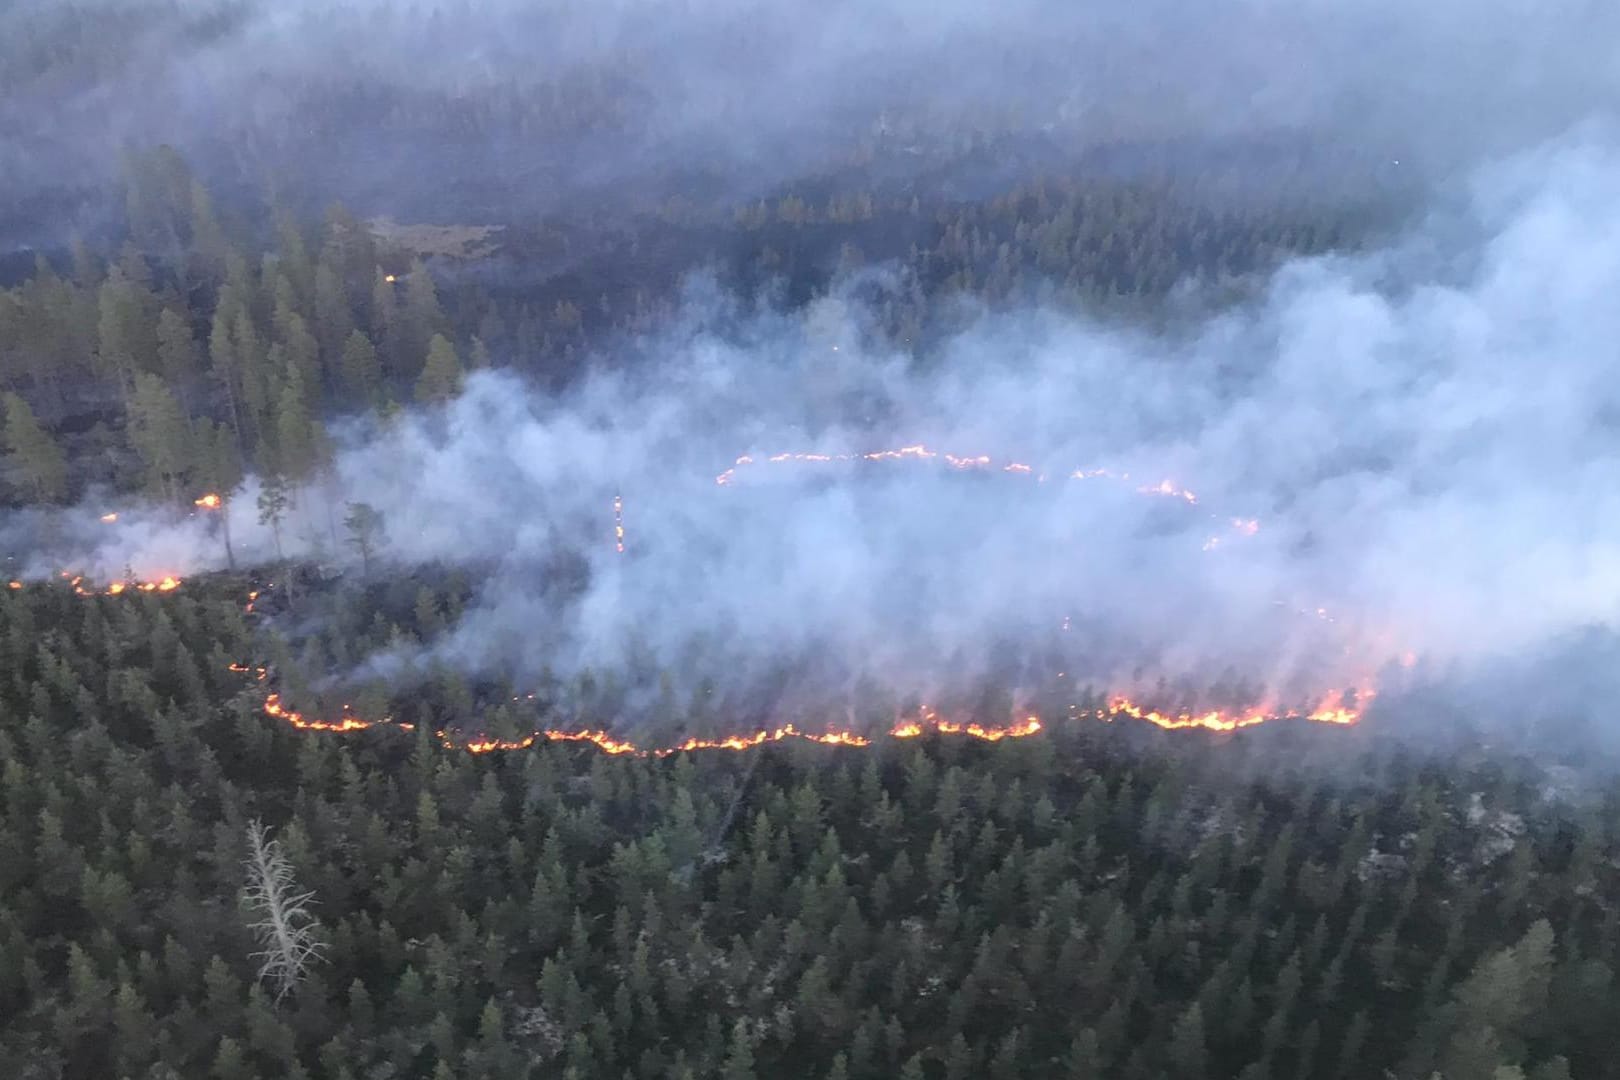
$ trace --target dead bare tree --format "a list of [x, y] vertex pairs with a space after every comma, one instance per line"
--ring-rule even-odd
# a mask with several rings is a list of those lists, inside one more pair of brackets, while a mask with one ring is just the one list
[[270, 838], [270, 828], [255, 818], [248, 826], [250, 857], [246, 862], [247, 874], [244, 896], [247, 907], [262, 918], [249, 926], [264, 948], [252, 956], [260, 962], [258, 977], [273, 985], [278, 1002], [296, 987], [303, 977], [308, 964], [318, 958], [326, 945], [315, 936], [316, 924], [307, 907], [313, 902], [313, 892], [298, 892], [292, 870], [278, 841]]

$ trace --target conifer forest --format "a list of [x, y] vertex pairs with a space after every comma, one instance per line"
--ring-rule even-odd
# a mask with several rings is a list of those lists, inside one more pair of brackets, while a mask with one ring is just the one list
[[1390, 0], [1047, 3], [654, 4], [645, 0], [21, 0], [0, 10], [0, 1076], [29, 1080], [798, 1080], [1576, 1080], [1620, 1076], [1620, 394], [1612, 374], [1620, 325], [1620, 14], [1574, 0], [1421, 10]]

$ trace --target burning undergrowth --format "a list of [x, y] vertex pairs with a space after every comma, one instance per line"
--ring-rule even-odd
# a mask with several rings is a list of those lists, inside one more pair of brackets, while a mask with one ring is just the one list
[[[1128, 636], [1117, 619], [1100, 618], [1064, 597], [1049, 595], [960, 650], [931, 652], [929, 612], [914, 605], [929, 585], [897, 575], [848, 617], [894, 627], [899, 639], [883, 657], [862, 656], [840, 635], [804, 633], [792, 650], [776, 639], [768, 650], [740, 650], [725, 628], [673, 637], [657, 625], [631, 627], [613, 643], [611, 665], [555, 668], [544, 658], [566, 656], [568, 635], [607, 589], [620, 597], [661, 576], [657, 537], [634, 540], [621, 552], [601, 563], [564, 547], [547, 555], [536, 586], [519, 591], [528, 619], [515, 619], [502, 636], [483, 636], [475, 656], [464, 655], [466, 628], [493, 608], [512, 607], [509, 578], [500, 563], [486, 563], [475, 576], [462, 567], [424, 567], [409, 578], [355, 579], [328, 595], [308, 595], [297, 617], [278, 600], [276, 623], [295, 637], [300, 669], [334, 674], [277, 685], [270, 715], [307, 728], [350, 730], [377, 725], [433, 730], [449, 745], [513, 749], [539, 738], [598, 733], [619, 750], [754, 742], [783, 736], [849, 744], [934, 731], [998, 738], [1035, 734], [1056, 720], [1135, 718], [1163, 726], [1229, 730], [1291, 715], [1347, 724], [1360, 713], [1357, 688], [1323, 694], [1318, 674], [1296, 673], [1292, 683], [1207, 664], [1174, 680], [1164, 674], [1187, 659]], [[852, 500], [853, 522], [877, 520], [897, 498], [917, 499], [917, 485], [934, 486], [937, 559], [962, 567], [985, 555], [986, 536], [969, 519], [994, 505], [994, 527], [1009, 528], [1020, 514], [1050, 515], [1052, 499], [1099, 500], [1098, 474], [1048, 484], [1032, 469], [991, 470], [978, 460], [945, 464], [941, 472], [869, 474], [859, 483], [811, 473], [788, 484], [795, 500], [831, 495]], [[1162, 484], [1132, 486], [1122, 476], [1110, 512], [1145, 498], [1160, 506], [1135, 521], [1137, 545], [1178, 545], [1187, 559], [1211, 558], [1208, 547], [1188, 543], [1213, 517], [1189, 491]], [[726, 485], [727, 527], [759, 536], [755, 558], [791, 567], [798, 541], [791, 529], [768, 530], [750, 518], [767, 513], [778, 524], [781, 490], [765, 499], [733, 475]], [[1273, 604], [1265, 617], [1295, 642], [1332, 625], [1315, 612], [1285, 611]], [[1010, 592], [1034, 597], [1047, 585], [1038, 562], [1018, 584], [1004, 573]], [[888, 461], [929, 462], [929, 451], [912, 448]]]
[[[1292, 712], [1338, 718], [1362, 712], [1390, 663], [1426, 661], [1479, 671], [1586, 626], [1612, 624], [1620, 561], [1612, 342], [1620, 333], [1620, 252], [1611, 195], [1620, 165], [1602, 131], [1586, 131], [1477, 176], [1465, 206], [1386, 252], [1288, 265], [1259, 302], [1167, 331], [1129, 331], [1046, 310], [983, 316], [923, 357], [892, 344], [856, 286], [795, 312], [755, 308], [694, 282], [679, 323], [622, 345], [567, 391], [544, 392], [502, 372], [477, 372], [447, 405], [336, 425], [328, 474], [294, 492], [279, 528], [262, 522], [257, 479], [177, 522], [138, 507], [98, 506], [64, 514], [71, 542], [27, 560], [31, 572], [55, 573], [63, 550], [99, 581], [149, 567], [180, 577], [226, 564], [314, 563], [390, 585], [345, 586], [342, 609], [287, 598], [283, 624], [321, 696], [367, 690], [395, 713], [433, 672], [490, 690], [454, 697], [431, 722], [463, 721], [484, 701], [539, 702], [516, 728], [712, 735], [748, 727], [893, 731], [925, 704], [948, 723], [1009, 724], [1090, 711], [1225, 728]], [[463, 587], [416, 602], [432, 566], [466, 575]], [[338, 525], [363, 504], [373, 527], [358, 552]], [[298, 686], [277, 688], [304, 709]]]

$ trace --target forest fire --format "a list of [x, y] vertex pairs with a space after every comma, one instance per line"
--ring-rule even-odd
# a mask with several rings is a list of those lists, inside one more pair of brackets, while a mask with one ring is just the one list
[[[659, 758], [695, 751], [744, 751], [769, 744], [796, 741], [864, 749], [880, 739], [905, 740], [927, 735], [968, 738], [991, 743], [1037, 735], [1048, 729], [1034, 714], [999, 725], [943, 718], [926, 706], [874, 734], [847, 729], [803, 730], [791, 723], [768, 729], [709, 737], [690, 737], [668, 746], [643, 746], [601, 730], [572, 731], [550, 728], [508, 738], [434, 731], [442, 746], [477, 754], [526, 750], [540, 743], [586, 742], [607, 755]], [[1263, 706], [1245, 711], [1167, 712], [1145, 706], [1124, 695], [1111, 696], [1104, 708], [1069, 713], [1072, 720], [1088, 715], [1107, 723], [1121, 717], [1144, 721], [1166, 731], [1198, 729], [1228, 733], [1279, 719], [1297, 719], [1340, 726], [1356, 724], [1361, 712], [1355, 703], [1372, 695], [1364, 690], [1357, 698], [1334, 692], [1308, 712]], [[779, 453], [764, 459], [767, 463], [937, 461], [957, 471], [999, 471], [1046, 480], [1032, 465], [1017, 461], [998, 465], [987, 455], [964, 456], [935, 451], [921, 444], [857, 454]], [[345, 704], [332, 719], [308, 716], [288, 706], [279, 692], [270, 691], [261, 705], [265, 714], [298, 730], [345, 733], [389, 725], [409, 732], [414, 726], [389, 719], [364, 719]], [[173, 592], [181, 586], [181, 579], [170, 575], [151, 581], [114, 581], [102, 587], [88, 584], [84, 577], [64, 570], [59, 576], [80, 596]], [[1133, 488], [1137, 493], [1199, 503], [1196, 494], [1167, 480]], [[1069, 473], [1067, 479], [1130, 481], [1130, 474], [1088, 468]], [[613, 495], [615, 551], [626, 551], [622, 495]], [[739, 470], [756, 464], [756, 459], [745, 454], [715, 480], [720, 487], [733, 483]], [[1260, 529], [1256, 518], [1224, 518], [1239, 535], [1252, 536]], [[267, 667], [232, 663], [229, 670], [266, 682], [270, 677]], [[220, 495], [211, 493], [194, 500], [197, 507], [214, 511], [224, 505]], [[249, 592], [243, 611], [253, 613], [260, 591]], [[1332, 622], [1326, 610], [1317, 609], [1315, 616]], [[11, 580], [9, 589], [23, 589], [25, 583]]]
[[[116, 580], [99, 587], [88, 584], [85, 577], [69, 571], [60, 571], [57, 576], [80, 597], [115, 596], [128, 592], [151, 593], [169, 593], [181, 588], [182, 580], [172, 575], [149, 581], [133, 580]], [[7, 581], [7, 586], [10, 590], [19, 591], [25, 588], [27, 583], [20, 580]]]
[[[1046, 482], [1046, 474], [1040, 473], [1030, 464], [1014, 461], [997, 465], [989, 455], [966, 456], [932, 450], [919, 444], [893, 449], [856, 453], [783, 452], [765, 457], [766, 464], [801, 463], [818, 464], [844, 462], [928, 461], [941, 460], [950, 468], [960, 471], [993, 471], [1034, 477], [1037, 483]], [[1197, 494], [1166, 479], [1135, 487], [1136, 493], [1180, 499], [1190, 505], [1199, 505]], [[1070, 480], [1104, 479], [1119, 482], [1131, 482], [1131, 474], [1103, 468], [1075, 469], [1067, 475]], [[758, 463], [753, 456], [745, 454], [737, 458], [731, 466], [716, 476], [716, 485], [730, 487], [737, 479], [740, 471]], [[1258, 532], [1259, 522], [1251, 518], [1230, 518], [1230, 525], [1242, 535], [1251, 536]], [[1206, 543], [1206, 550], [1215, 545]]]
[[[643, 746], [601, 730], [568, 731], [560, 729], [538, 730], [519, 738], [501, 739], [480, 735], [460, 740], [442, 729], [435, 732], [444, 747], [479, 754], [527, 750], [539, 743], [585, 743], [608, 755], [658, 759], [695, 751], [745, 751], [769, 744], [798, 741], [838, 747], [867, 748], [877, 739], [851, 730], [803, 731], [790, 723], [776, 728], [712, 738], [691, 737], [669, 746]], [[1230, 732], [1278, 719], [1298, 719], [1346, 727], [1359, 721], [1359, 710], [1347, 707], [1337, 691], [1310, 713], [1255, 710], [1246, 714], [1216, 710], [1201, 714], [1168, 714], [1147, 708], [1125, 697], [1112, 697], [1107, 707], [1092, 713], [1099, 720], [1110, 722], [1121, 716], [1148, 722], [1164, 730], [1202, 729], [1217, 732]], [[905, 740], [927, 735], [964, 737], [992, 743], [1037, 735], [1048, 728], [1034, 714], [1000, 727], [941, 719], [935, 711], [923, 706], [917, 717], [898, 720], [883, 733], [892, 740]], [[392, 719], [366, 720], [354, 715], [346, 705], [333, 720], [312, 719], [284, 705], [278, 692], [268, 693], [262, 709], [269, 716], [304, 731], [355, 732], [386, 725], [410, 732], [414, 725], [392, 723]], [[267, 668], [232, 663], [232, 672], [254, 674], [259, 682], [268, 679]]]
[[[586, 742], [607, 754], [658, 757], [703, 750], [742, 751], [770, 743], [794, 740], [837, 746], [868, 747], [874, 738], [849, 730], [803, 731], [791, 724], [772, 729], [710, 738], [690, 738], [669, 747], [642, 747], [601, 730], [572, 732], [555, 729], [537, 731], [519, 739], [503, 740], [481, 736], [458, 744], [443, 731], [436, 733], [447, 748], [459, 748], [475, 754], [528, 749], [538, 742]], [[1263, 707], [1244, 712], [1222, 711], [1168, 713], [1145, 706], [1125, 696], [1110, 697], [1107, 709], [1095, 710], [1095, 718], [1110, 722], [1121, 716], [1144, 721], [1167, 731], [1199, 729], [1215, 732], [1231, 732], [1279, 719], [1298, 719], [1346, 727], [1360, 720], [1360, 707], [1349, 703], [1344, 692], [1333, 691], [1309, 712]], [[1046, 729], [1035, 715], [1001, 727], [947, 720], [925, 707], [918, 718], [898, 721], [884, 733], [896, 740], [930, 734], [966, 737], [989, 742], [1035, 735]], [[285, 706], [278, 692], [267, 694], [263, 712], [300, 730], [328, 732], [360, 732], [392, 721], [363, 719], [344, 709], [335, 720], [312, 719]], [[166, 593], [179, 589], [182, 580], [170, 575], [155, 581], [115, 581], [99, 589], [85, 585], [85, 578], [64, 571], [59, 575], [79, 596], [119, 595], [125, 592]], [[232, 663], [230, 671], [253, 675], [261, 682], [268, 678], [267, 668]], [[1364, 688], [1354, 698], [1359, 704], [1374, 695]], [[252, 611], [259, 592], [250, 593], [245, 610]], [[25, 588], [23, 581], [8, 581], [11, 591]], [[908, 448], [890, 453], [911, 456], [917, 448]], [[616, 526], [619, 542], [622, 551], [622, 526]], [[1330, 619], [1325, 610], [1314, 613], [1320, 618]], [[615, 498], [616, 516], [622, 500]]]
[[[1119, 715], [1148, 722], [1165, 730], [1184, 730], [1198, 728], [1218, 732], [1229, 732], [1258, 725], [1274, 719], [1302, 719], [1319, 723], [1347, 726], [1355, 724], [1360, 719], [1360, 709], [1346, 707], [1343, 691], [1333, 691], [1311, 712], [1263, 708], [1241, 713], [1214, 710], [1203, 713], [1184, 713], [1168, 714], [1142, 706], [1126, 697], [1111, 697], [1106, 713], [1098, 716], [1106, 719]], [[1372, 697], [1371, 691], [1363, 691], [1360, 696]]]
[[263, 706], [266, 714], [272, 717], [283, 721], [300, 730], [335, 732], [348, 732], [364, 730], [388, 721], [366, 721], [345, 712], [339, 719], [333, 721], [315, 720], [307, 719], [299, 713], [284, 707], [279, 694], [272, 692], [267, 697]]
[[[958, 470], [989, 469], [993, 460], [987, 455], [963, 456], [931, 450], [920, 444], [900, 448], [859, 453], [781, 452], [765, 459], [770, 465], [790, 462], [815, 463], [852, 462], [857, 461], [942, 460], [949, 466]], [[716, 485], [725, 486], [734, 482], [739, 469], [755, 464], [757, 460], [748, 454], [736, 459], [734, 464], [716, 477]], [[1001, 471], [1033, 475], [1033, 467], [1024, 463], [1014, 462], [1002, 466]]]
[[168, 576], [155, 581], [114, 581], [99, 590], [82, 585], [83, 578], [74, 578], [72, 584], [76, 595], [89, 596], [99, 595], [116, 596], [130, 591], [146, 593], [170, 593], [180, 588], [181, 582], [178, 578]]
[[[585, 742], [608, 754], [661, 758], [685, 752], [712, 750], [741, 751], [771, 743], [795, 740], [835, 746], [869, 747], [874, 738], [849, 730], [803, 731], [788, 723], [778, 728], [711, 738], [692, 737], [668, 747], [642, 747], [599, 730], [573, 732], [556, 729], [537, 731], [518, 739], [504, 740], [480, 736], [459, 744], [444, 731], [435, 732], [446, 747], [476, 754], [527, 749], [539, 742]], [[1243, 712], [1220, 710], [1168, 713], [1145, 706], [1125, 696], [1111, 697], [1106, 708], [1094, 711], [1097, 719], [1110, 722], [1121, 716], [1143, 721], [1167, 731], [1199, 729], [1215, 732], [1231, 732], [1279, 719], [1298, 719], [1338, 726], [1355, 725], [1361, 716], [1360, 703], [1373, 696], [1371, 689], [1361, 689], [1352, 701], [1344, 691], [1333, 691], [1308, 712], [1266, 706]], [[966, 737], [988, 742], [1032, 736], [1046, 729], [1035, 715], [1001, 727], [943, 719], [925, 706], [918, 718], [899, 720], [884, 733], [892, 739], [907, 739], [929, 734]], [[279, 693], [269, 692], [263, 706], [265, 714], [301, 730], [328, 732], [356, 732], [393, 722], [389, 719], [365, 720], [351, 713], [346, 705], [336, 720], [311, 719], [285, 706]], [[79, 596], [119, 595], [125, 592], [166, 593], [179, 589], [181, 580], [170, 575], [155, 581], [115, 581], [99, 589], [87, 586], [84, 578], [63, 570], [59, 575]], [[231, 663], [231, 672], [254, 675], [261, 682], [269, 679], [266, 667]], [[252, 591], [245, 609], [250, 612], [260, 593]], [[25, 583], [14, 580], [7, 583], [10, 590], [23, 590]], [[1327, 620], [1327, 612], [1319, 610], [1316, 615]], [[408, 730], [409, 725], [393, 725]]]

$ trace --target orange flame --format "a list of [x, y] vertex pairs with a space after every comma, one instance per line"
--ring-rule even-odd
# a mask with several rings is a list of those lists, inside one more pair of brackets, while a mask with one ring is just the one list
[[[165, 593], [177, 590], [182, 584], [181, 578], [167, 576], [155, 581], [114, 581], [99, 589], [85, 584], [86, 578], [68, 571], [60, 571], [58, 576], [70, 586], [76, 595], [86, 597], [101, 595], [116, 596], [131, 590], [150, 593], [155, 592]], [[8, 587], [16, 591], [25, 587], [22, 581], [10, 581]]]
[[281, 720], [300, 730], [339, 732], [348, 732], [365, 730], [385, 721], [366, 721], [352, 715], [345, 714], [335, 721], [311, 720], [306, 718], [299, 713], [282, 706], [279, 693], [270, 693], [266, 699], [264, 709], [267, 715]]
[[115, 523], [118, 521], [119, 517], [118, 513], [114, 512], [110, 512], [100, 516], [100, 521], [104, 523]]
[[[643, 747], [602, 730], [568, 731], [550, 728], [515, 739], [498, 739], [481, 735], [458, 742], [444, 730], [436, 732], [446, 749], [460, 749], [476, 754], [527, 749], [541, 742], [590, 744], [607, 755], [662, 758], [682, 753], [711, 750], [744, 751], [767, 744], [796, 740], [823, 745], [862, 748], [873, 746], [874, 739], [849, 730], [832, 730], [820, 733], [804, 732], [789, 724], [774, 729], [710, 738], [692, 737], [665, 747]], [[1165, 730], [1203, 729], [1224, 734], [1284, 717], [1342, 726], [1354, 725], [1359, 719], [1359, 710], [1344, 706], [1342, 693], [1334, 692], [1309, 714], [1260, 710], [1240, 714], [1214, 710], [1204, 713], [1167, 714], [1138, 704], [1128, 698], [1116, 697], [1096, 717], [1109, 722], [1120, 715], [1147, 722]], [[892, 739], [908, 739], [930, 734], [967, 737], [991, 743], [1037, 735], [1047, 728], [1033, 715], [1002, 727], [941, 719], [926, 709], [919, 718], [899, 720], [886, 733]], [[389, 719], [370, 721], [354, 716], [345, 705], [337, 720], [312, 720], [284, 706], [278, 693], [269, 693], [263, 706], [266, 714], [303, 731], [352, 732], [392, 723]], [[262, 682], [267, 670], [232, 663], [231, 670], [244, 673], [253, 670]], [[403, 730], [413, 730], [411, 725], [397, 724]]]
[[194, 505], [200, 508], [212, 510], [217, 509], [222, 505], [222, 501], [221, 496], [215, 493], [210, 493], [202, 496], [194, 501]]
[[[435, 733], [445, 747], [462, 749], [475, 754], [526, 749], [540, 742], [587, 742], [605, 754], [658, 757], [700, 750], [742, 751], [770, 743], [797, 740], [837, 746], [869, 747], [875, 739], [850, 730], [805, 732], [788, 723], [778, 728], [708, 738], [690, 737], [670, 747], [642, 747], [601, 730], [567, 731], [552, 728], [513, 739]], [[1202, 729], [1225, 733], [1280, 718], [1300, 718], [1338, 726], [1357, 723], [1361, 711], [1346, 704], [1346, 694], [1335, 690], [1308, 714], [1263, 707], [1244, 713], [1217, 711], [1169, 714], [1140, 705], [1127, 697], [1115, 696], [1095, 716], [1109, 722], [1121, 715], [1142, 720], [1166, 730]], [[1032, 715], [1003, 726], [946, 720], [925, 707], [916, 719], [899, 719], [886, 733], [892, 739], [914, 738], [929, 733], [944, 736], [961, 736], [989, 742], [1033, 736], [1045, 730], [1039, 718]], [[764, 459], [769, 463], [925, 460], [941, 459], [954, 470], [992, 469], [993, 461], [988, 455], [965, 456], [936, 452], [921, 444], [860, 453], [781, 452]], [[338, 720], [311, 720], [284, 706], [279, 695], [271, 692], [264, 704], [265, 713], [302, 730], [357, 731], [393, 722], [389, 719], [370, 721], [354, 716], [345, 705]], [[1198, 504], [1197, 494], [1166, 479], [1134, 489], [1140, 493], [1181, 499], [1189, 504]], [[1129, 482], [1130, 473], [1097, 468], [1076, 470], [1068, 475], [1073, 481], [1100, 478]], [[715, 478], [717, 486], [731, 485], [740, 469], [757, 464], [754, 457], [744, 454]], [[613, 502], [615, 547], [624, 552], [623, 499], [616, 494]], [[1260, 522], [1251, 518], [1229, 518], [1232, 529], [1244, 536], [1256, 535]], [[1004, 473], [1034, 475], [1033, 465], [1010, 461], [998, 467]], [[155, 585], [140, 585], [143, 590], [178, 587], [174, 578]], [[249, 593], [246, 610], [251, 612], [259, 592]], [[261, 682], [267, 678], [266, 668], [253, 669]], [[1323, 620], [1333, 621], [1324, 609], [1313, 613]], [[1204, 544], [1207, 550], [1220, 542], [1216, 536]], [[232, 664], [232, 671], [247, 672], [249, 667]], [[412, 724], [396, 724], [401, 730], [412, 730]], [[1064, 617], [1063, 630], [1070, 629], [1070, 618]]]
[[[479, 754], [527, 749], [541, 742], [590, 744], [607, 755], [662, 758], [682, 753], [711, 750], [744, 751], [767, 744], [796, 740], [830, 746], [865, 748], [874, 745], [874, 739], [851, 730], [805, 732], [790, 723], [777, 728], [710, 738], [691, 737], [670, 746], [643, 747], [602, 730], [570, 731], [546, 728], [512, 740], [479, 735], [458, 740], [443, 730], [435, 732], [444, 747]], [[992, 743], [1039, 734], [1047, 728], [1034, 714], [1001, 727], [942, 719], [931, 709], [924, 707], [917, 718], [898, 720], [886, 733], [892, 739], [910, 739], [929, 733], [944, 736], [962, 736]], [[1261, 711], [1234, 717], [1218, 711], [1200, 715], [1169, 715], [1142, 707], [1123, 697], [1115, 697], [1097, 718], [1111, 721], [1117, 714], [1144, 720], [1167, 730], [1198, 728], [1224, 732], [1259, 724], [1280, 716], [1299, 717], [1299, 713], [1268, 713]], [[303, 731], [352, 732], [388, 724], [410, 732], [414, 725], [393, 723], [389, 718], [370, 722], [352, 714], [348, 705], [343, 706], [338, 720], [312, 720], [284, 705], [278, 692], [266, 695], [264, 713]], [[1305, 718], [1345, 726], [1356, 722], [1360, 713], [1344, 706], [1337, 692]], [[231, 663], [231, 672], [254, 673], [259, 681], [267, 680], [267, 668]]]
[[[1302, 714], [1296, 710], [1280, 711], [1274, 707], [1262, 707], [1246, 713], [1233, 713], [1222, 710], [1213, 710], [1203, 713], [1186, 713], [1168, 714], [1144, 707], [1127, 698], [1116, 696], [1109, 701], [1108, 712], [1146, 721], [1165, 730], [1183, 730], [1197, 728], [1219, 732], [1229, 732], [1258, 725], [1273, 719], [1303, 719], [1314, 722], [1345, 726], [1354, 725], [1360, 718], [1360, 709], [1345, 706], [1345, 691], [1330, 691], [1312, 711]], [[1371, 691], [1361, 691], [1360, 697], [1365, 698], [1373, 696]]]
[[[765, 462], [773, 464], [790, 462], [813, 463], [942, 459], [949, 466], [958, 470], [989, 469], [995, 466], [989, 455], [962, 455], [931, 450], [920, 444], [900, 448], [856, 453], [782, 452], [767, 457]], [[1156, 484], [1139, 486], [1138, 493], [1179, 498], [1194, 506], [1200, 501], [1194, 492], [1165, 479]], [[1068, 477], [1073, 480], [1101, 478], [1128, 482], [1129, 472], [1117, 473], [1107, 468], [1075, 469]], [[731, 485], [741, 468], [755, 464], [753, 456], [743, 455], [736, 459], [733, 465], [716, 476], [716, 483], [721, 486]], [[1034, 467], [1024, 462], [1009, 462], [999, 466], [999, 472], [1034, 475]], [[1258, 530], [1258, 522], [1252, 519], [1232, 519], [1235, 527], [1247, 536]]]

